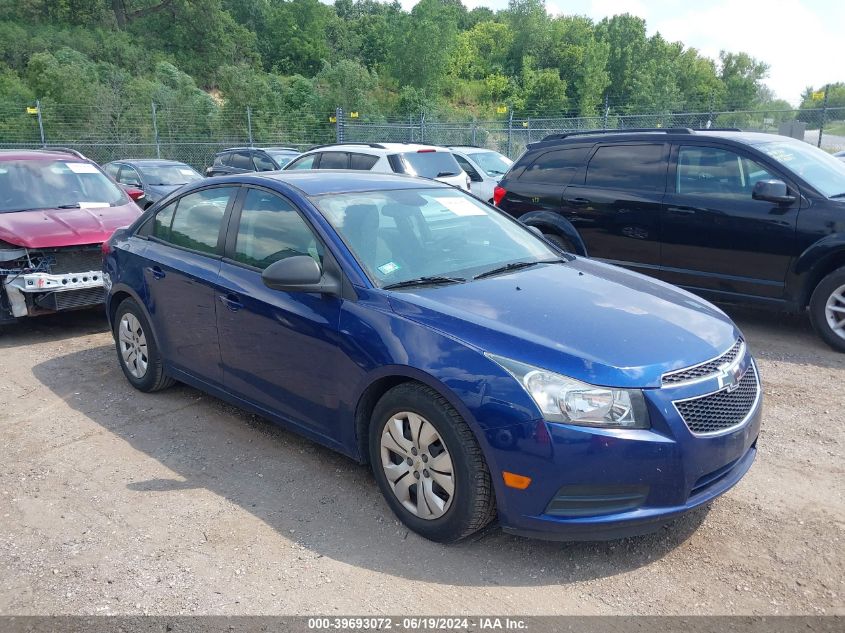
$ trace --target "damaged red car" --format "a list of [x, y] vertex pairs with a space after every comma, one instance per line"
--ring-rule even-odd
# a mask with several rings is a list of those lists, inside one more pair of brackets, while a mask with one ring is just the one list
[[19, 318], [101, 305], [104, 297], [101, 246], [117, 228], [131, 224], [142, 212], [122, 189], [106, 176], [97, 165], [74, 150], [0, 150], [0, 326]]

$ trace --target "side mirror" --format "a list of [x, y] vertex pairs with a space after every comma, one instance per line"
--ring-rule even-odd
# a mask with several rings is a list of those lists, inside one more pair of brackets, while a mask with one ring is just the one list
[[295, 292], [316, 293], [337, 295], [340, 291], [340, 283], [332, 277], [323, 273], [320, 266], [311, 256], [301, 255], [286, 258], [275, 262], [266, 268], [262, 274], [262, 281], [268, 288], [288, 292]]
[[752, 193], [752, 199], [766, 201], [785, 205], [795, 201], [796, 197], [788, 194], [787, 184], [782, 181], [778, 180], [766, 180], [755, 183]]

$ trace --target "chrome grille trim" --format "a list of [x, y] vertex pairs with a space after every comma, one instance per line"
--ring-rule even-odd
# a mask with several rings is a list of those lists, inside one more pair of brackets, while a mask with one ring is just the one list
[[746, 344], [742, 339], [738, 339], [727, 351], [714, 358], [695, 365], [665, 373], [661, 378], [661, 384], [665, 387], [674, 387], [691, 384], [710, 379], [719, 375], [721, 366], [726, 364], [733, 365], [742, 361], [746, 353]]
[[[692, 434], [697, 437], [705, 437], [726, 434], [734, 431], [745, 425], [758, 407], [762, 394], [762, 390], [756, 364], [752, 361], [739, 381], [733, 387], [727, 386], [717, 391], [673, 402], [673, 406]], [[723, 411], [730, 408], [740, 408], [741, 416], [737, 422], [730, 418], [721, 423], [716, 419], [720, 414], [724, 419], [728, 415]], [[745, 407], [742, 401], [746, 391], [751, 388], [755, 391], [751, 404]], [[706, 410], [703, 415], [692, 410], [695, 405], [702, 407]], [[704, 424], [715, 429], [706, 431], [699, 430]], [[749, 386], [747, 378], [752, 382]]]

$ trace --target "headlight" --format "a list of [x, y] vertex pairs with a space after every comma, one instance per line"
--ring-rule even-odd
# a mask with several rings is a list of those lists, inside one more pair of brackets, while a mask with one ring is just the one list
[[525, 389], [537, 405], [546, 420], [576, 425], [610, 428], [640, 429], [649, 428], [650, 424], [642, 390], [616, 389], [591, 385], [562, 375], [492, 354], [485, 355], [509, 372]]

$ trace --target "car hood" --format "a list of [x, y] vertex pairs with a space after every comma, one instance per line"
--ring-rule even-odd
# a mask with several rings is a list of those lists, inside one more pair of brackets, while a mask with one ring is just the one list
[[116, 229], [130, 224], [142, 213], [136, 204], [130, 203], [121, 206], [113, 207], [69, 209], [49, 209], [0, 213], [0, 240], [16, 245], [28, 248], [45, 248], [100, 243], [106, 241]]
[[594, 384], [619, 387], [660, 387], [662, 373], [712, 359], [731, 347], [740, 334], [730, 319], [715, 306], [679, 288], [615, 267], [579, 258], [567, 263], [543, 265], [469, 283], [391, 293], [390, 300], [395, 313], [437, 330], [478, 349], [557, 372]]

